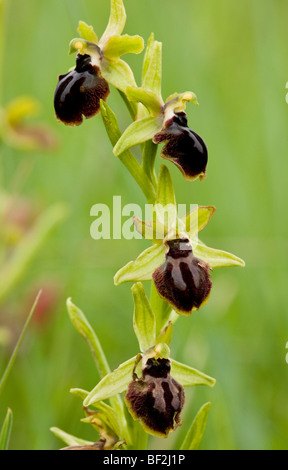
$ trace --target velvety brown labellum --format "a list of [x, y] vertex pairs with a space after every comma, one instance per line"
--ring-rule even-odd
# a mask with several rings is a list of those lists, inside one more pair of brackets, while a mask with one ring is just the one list
[[169, 432], [175, 430], [181, 423], [180, 414], [184, 404], [184, 390], [182, 386], [171, 377], [170, 372], [171, 365], [169, 359], [148, 359], [147, 363], [143, 371], [142, 378], [136, 378], [129, 384], [125, 399], [128, 407], [134, 419], [139, 419], [147, 433], [162, 437], [167, 437]]
[[161, 157], [172, 161], [180, 170], [186, 179], [193, 180], [200, 176], [201, 180], [206, 174], [206, 169], [208, 158], [208, 152], [206, 144], [200, 136], [195, 132], [191, 130], [188, 126], [186, 114], [183, 112], [174, 115], [166, 124], [164, 129], [154, 136], [153, 142], [157, 144], [164, 142], [166, 142], [161, 153]]
[[153, 279], [157, 290], [160, 296], [171, 305], [176, 312], [183, 315], [190, 315], [193, 309], [199, 309], [208, 298], [212, 285], [209, 272], [210, 266], [206, 263], [198, 258], [194, 257], [190, 240], [188, 239], [176, 239], [167, 242], [168, 250], [165, 263], [155, 270], [153, 274]]
[[100, 99], [106, 100], [110, 92], [108, 84], [104, 78], [100, 76], [99, 69], [91, 64], [91, 56], [78, 54], [76, 62], [76, 68], [72, 71], [64, 75], [59, 75], [59, 81], [54, 94], [54, 107], [57, 118], [67, 125], [80, 125], [83, 120], [83, 115], [87, 118], [91, 118], [100, 111]]

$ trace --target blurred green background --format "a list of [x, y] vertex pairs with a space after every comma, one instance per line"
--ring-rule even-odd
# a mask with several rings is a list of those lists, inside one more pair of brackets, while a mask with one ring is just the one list
[[[188, 390], [183, 427], [165, 441], [155, 438], [150, 441], [150, 448], [163, 449], [178, 441], [200, 406], [209, 400], [212, 404], [201, 449], [288, 449], [288, 365], [286, 361], [288, 334], [287, 288], [287, 244], [288, 105], [285, 100], [288, 77], [288, 3], [284, 0], [243, 0], [237, 3], [226, 0], [174, 0], [140, 1], [126, 0], [127, 21], [125, 33], [140, 34], [146, 42], [152, 30], [163, 45], [163, 98], [177, 91], [193, 90], [197, 95], [201, 107], [187, 106], [189, 125], [205, 139], [209, 149], [209, 160], [206, 180], [192, 183], [185, 181], [176, 167], [168, 164], [173, 176], [178, 203], [216, 205], [216, 214], [201, 235], [205, 243], [234, 253], [246, 260], [246, 267], [215, 270], [212, 275], [214, 287], [208, 304], [189, 318], [179, 318], [171, 345], [173, 357], [218, 379], [214, 389], [199, 388]], [[68, 296], [82, 309], [97, 332], [113, 369], [139, 351], [132, 326], [133, 303], [129, 285], [114, 287], [113, 276], [118, 269], [136, 256], [148, 245], [144, 240], [92, 240], [90, 236], [90, 208], [96, 203], [112, 204], [113, 195], [122, 195], [122, 203], [146, 203], [141, 192], [113, 154], [100, 116], [89, 120], [78, 128], [68, 128], [55, 121], [53, 105], [53, 96], [58, 74], [65, 73], [74, 65], [74, 57], [67, 54], [69, 41], [75, 36], [79, 18], [91, 24], [99, 36], [105, 30], [111, 2], [104, 0], [9, 0], [5, 24], [6, 34], [3, 68], [3, 104], [20, 95], [33, 95], [41, 104], [42, 110], [39, 119], [49, 125], [57, 136], [59, 144], [54, 152], [22, 153], [1, 144], [2, 189], [29, 200], [41, 211], [58, 201], [70, 204], [70, 215], [53, 233], [17, 285], [0, 306], [0, 323], [10, 334], [10, 339], [0, 345], [0, 374], [4, 369], [37, 291], [42, 287], [45, 303], [32, 322], [0, 402], [0, 424], [9, 405], [15, 414], [10, 449], [56, 449], [62, 446], [49, 430], [52, 425], [87, 439], [96, 440], [95, 431], [79, 421], [83, 416], [80, 401], [69, 393], [71, 386], [90, 390], [99, 379], [86, 344], [74, 330], [67, 315], [65, 303]], [[131, 120], [117, 93], [113, 89], [109, 99], [123, 130]], [[124, 57], [133, 68], [139, 84], [143, 55]]]

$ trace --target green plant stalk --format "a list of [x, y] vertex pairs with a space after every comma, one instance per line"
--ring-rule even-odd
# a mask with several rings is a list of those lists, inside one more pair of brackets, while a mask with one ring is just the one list
[[152, 142], [152, 140], [148, 140], [143, 146], [142, 154], [143, 156], [143, 161], [142, 166], [144, 171], [150, 180], [154, 187], [157, 187], [157, 180], [154, 167], [155, 167], [155, 161], [157, 153], [157, 145]]
[[35, 301], [29, 314], [23, 328], [18, 340], [12, 354], [0, 381], [0, 396], [1, 396], [9, 375], [11, 371], [17, 356], [20, 347], [22, 343], [28, 327], [37, 305], [39, 298], [41, 294], [41, 290], [37, 296]]
[[[134, 156], [130, 151], [125, 151], [118, 157], [133, 177], [145, 195], [148, 202], [152, 204], [155, 202], [156, 194], [155, 188], [146, 174]], [[101, 111], [102, 117], [105, 127], [107, 134], [112, 145], [114, 147], [121, 136], [121, 132], [119, 128], [117, 119], [114, 113], [104, 101], [101, 101]]]

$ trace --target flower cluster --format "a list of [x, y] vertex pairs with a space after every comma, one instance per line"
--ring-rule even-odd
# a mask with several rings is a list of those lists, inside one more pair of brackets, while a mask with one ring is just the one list
[[[202, 137], [189, 127], [186, 109], [187, 102], [198, 105], [194, 92], [174, 93], [164, 101], [161, 92], [161, 71], [162, 45], [151, 35], [148, 41], [144, 58], [141, 86], [137, 86], [133, 73], [128, 65], [120, 57], [127, 53], [140, 53], [144, 47], [144, 40], [138, 36], [121, 35], [127, 18], [122, 0], [111, 0], [111, 13], [107, 28], [99, 41], [92, 27], [83, 22], [79, 23], [78, 31], [81, 37], [71, 40], [70, 53], [77, 53], [75, 68], [60, 77], [53, 97], [56, 117], [66, 125], [80, 125], [84, 117], [89, 118], [100, 112], [113, 148], [113, 152], [123, 163], [140, 186], [152, 207], [152, 221], [143, 221], [134, 217], [135, 227], [152, 245], [117, 272], [114, 278], [115, 285], [131, 281], [134, 304], [133, 327], [138, 340], [140, 353], [123, 363], [118, 368], [111, 372], [97, 337], [81, 311], [69, 300], [67, 305], [72, 322], [89, 344], [97, 361], [98, 369], [102, 378], [92, 391], [77, 390], [76, 394], [82, 398], [86, 416], [85, 420], [98, 429], [101, 439], [96, 443], [83, 442], [58, 430], [54, 431], [69, 444], [69, 448], [93, 449], [132, 448], [140, 434], [136, 426], [140, 423], [146, 433], [162, 437], [166, 437], [182, 423], [181, 414], [184, 403], [184, 387], [198, 385], [214, 386], [214, 379], [171, 358], [169, 346], [173, 331], [173, 324], [181, 315], [190, 316], [193, 310], [198, 310], [208, 301], [212, 286], [211, 272], [214, 268], [226, 266], [244, 266], [244, 262], [233, 254], [209, 247], [199, 240], [198, 234], [207, 224], [215, 212], [215, 206], [198, 206], [183, 217], [178, 215], [174, 190], [170, 173], [166, 165], [161, 165], [158, 178], [155, 173], [155, 159], [159, 146], [163, 144], [160, 156], [176, 165], [186, 180], [191, 181], [205, 179], [208, 160], [208, 149]], [[134, 120], [122, 134], [115, 115], [107, 103], [111, 85], [118, 89]], [[196, 418], [196, 429], [204, 429], [207, 406]], [[152, 281], [151, 301], [147, 297], [143, 285], [144, 281]], [[133, 154], [133, 147], [141, 145], [142, 159], [141, 164]], [[125, 392], [125, 401], [131, 417], [124, 413], [121, 392]], [[89, 411], [90, 406], [96, 407], [97, 412]], [[110, 400], [109, 406], [104, 400]]]

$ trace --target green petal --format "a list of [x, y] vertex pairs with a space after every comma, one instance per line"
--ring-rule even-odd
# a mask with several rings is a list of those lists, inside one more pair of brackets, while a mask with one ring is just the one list
[[122, 55], [128, 53], [133, 53], [137, 54], [141, 53], [144, 47], [144, 42], [143, 38], [137, 35], [133, 36], [126, 35], [120, 36], [121, 35], [116, 35], [109, 38], [104, 47], [103, 51], [106, 58], [113, 59], [117, 59]]
[[128, 149], [132, 147], [145, 142], [153, 138], [154, 135], [162, 129], [162, 119], [158, 117], [151, 117], [149, 116], [134, 122], [126, 129], [117, 143], [113, 151], [116, 156], [118, 156], [123, 152]]
[[132, 291], [134, 302], [134, 311], [133, 324], [135, 333], [137, 337], [139, 343], [140, 351], [143, 352], [155, 345], [156, 339], [156, 321], [154, 313], [151, 308], [150, 304], [145, 292], [143, 285], [141, 283], [137, 283], [132, 286]]
[[211, 218], [214, 214], [217, 209], [213, 206], [197, 206], [182, 219], [186, 226], [186, 230], [190, 238], [194, 238], [195, 235], [205, 227]]
[[171, 376], [183, 386], [187, 386], [206, 385], [212, 387], [215, 385], [216, 381], [214, 378], [210, 377], [203, 373], [184, 364], [178, 362], [172, 359], [171, 362]]
[[136, 229], [145, 239], [152, 241], [155, 243], [162, 243], [163, 240], [167, 234], [167, 230], [164, 225], [157, 221], [150, 222], [150, 221], [146, 222], [136, 217], [133, 217], [133, 222]]
[[165, 248], [164, 244], [158, 245], [155, 244], [144, 251], [140, 255], [135, 261], [132, 261], [118, 271], [114, 278], [114, 282], [116, 286], [124, 282], [128, 282], [130, 281], [134, 282], [150, 280], [152, 279], [152, 275], [156, 268], [160, 266], [165, 260]]
[[131, 69], [128, 64], [124, 61], [120, 59], [116, 60], [106, 60], [102, 62], [101, 69], [101, 73], [104, 79], [113, 86], [121, 91], [125, 93], [127, 86], [136, 86], [135, 78]]
[[231, 267], [235, 266], [244, 267], [245, 263], [242, 259], [228, 252], [208, 247], [201, 242], [195, 243], [192, 239], [193, 252], [195, 256], [200, 258], [209, 264], [211, 268], [224, 267]]
[[196, 416], [192, 424], [187, 433], [180, 450], [196, 450], [200, 444], [205, 431], [206, 425], [211, 403], [207, 403], [201, 407]]
[[142, 87], [136, 88], [138, 87], [127, 87], [126, 92], [127, 97], [130, 101], [139, 102], [143, 104], [147, 108], [151, 115], [155, 117], [160, 115], [162, 109], [163, 103], [156, 93], [147, 90]]
[[89, 26], [88, 24], [83, 21], [79, 21], [77, 31], [80, 35], [81, 38], [86, 40], [90, 42], [98, 43], [98, 39], [96, 34], [94, 31], [93, 26]]
[[132, 372], [135, 364], [136, 356], [123, 363], [119, 367], [109, 374], [104, 377], [89, 394], [84, 401], [84, 406], [89, 406], [123, 392], [128, 386], [132, 379]]
[[126, 14], [123, 2], [122, 0], [111, 0], [111, 5], [109, 21], [106, 29], [100, 40], [100, 44], [103, 46], [111, 36], [117, 35], [121, 35], [122, 32], [125, 26], [126, 20]]

